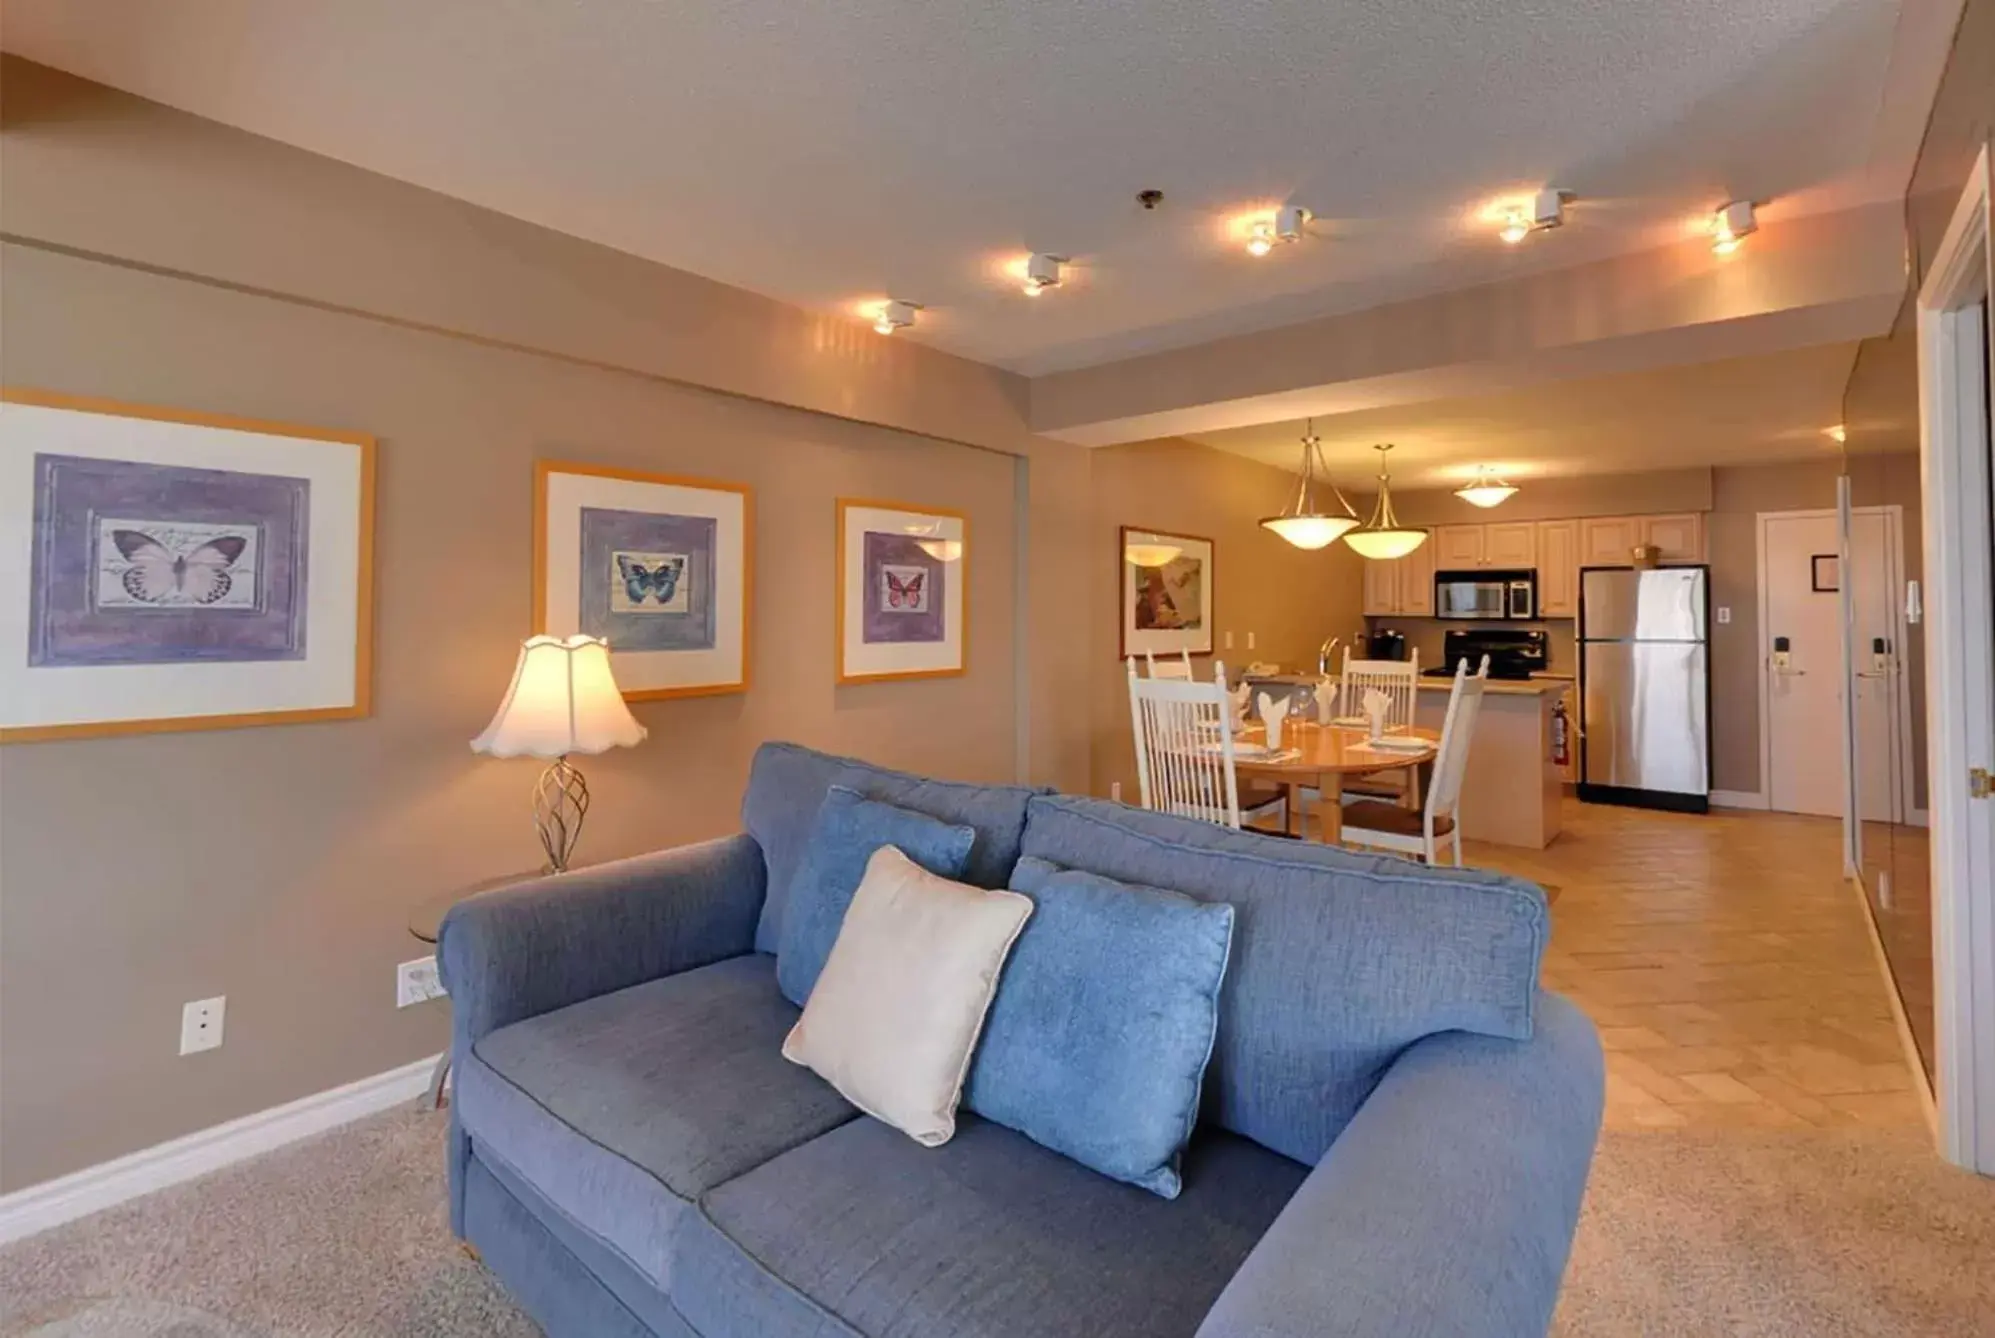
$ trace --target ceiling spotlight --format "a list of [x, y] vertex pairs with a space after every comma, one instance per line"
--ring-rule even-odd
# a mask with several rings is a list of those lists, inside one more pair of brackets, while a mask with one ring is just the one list
[[1047, 254], [1034, 253], [1027, 259], [1022, 290], [1026, 296], [1036, 296], [1046, 289], [1060, 286], [1062, 282], [1062, 268], [1066, 258]]
[[1270, 253], [1276, 243], [1293, 243], [1303, 238], [1305, 226], [1314, 218], [1310, 210], [1300, 205], [1285, 205], [1278, 209], [1272, 219], [1257, 220], [1251, 225], [1246, 248], [1250, 255], [1261, 257]]
[[901, 328], [912, 326], [921, 307], [916, 304], [900, 300], [889, 300], [881, 305], [876, 315], [873, 326], [876, 332], [883, 335], [891, 335]]
[[1494, 473], [1486, 466], [1482, 466], [1470, 483], [1455, 491], [1455, 495], [1465, 501], [1480, 508], [1492, 508], [1515, 494], [1519, 490]]
[[1549, 187], [1536, 193], [1528, 207], [1514, 206], [1503, 213], [1504, 225], [1498, 235], [1507, 243], [1516, 244], [1534, 232], [1546, 231], [1562, 226], [1565, 221], [1565, 206], [1573, 197], [1571, 192]]
[[1725, 205], [1714, 213], [1711, 226], [1714, 252], [1721, 255], [1730, 254], [1738, 249], [1743, 238], [1757, 230], [1757, 222], [1753, 204], [1748, 201], [1734, 201]]

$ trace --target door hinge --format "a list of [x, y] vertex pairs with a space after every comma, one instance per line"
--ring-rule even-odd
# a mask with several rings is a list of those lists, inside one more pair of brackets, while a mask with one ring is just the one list
[[1985, 768], [1975, 767], [1970, 769], [1969, 776], [1970, 797], [1981, 799], [1989, 798], [1995, 791], [1995, 777]]

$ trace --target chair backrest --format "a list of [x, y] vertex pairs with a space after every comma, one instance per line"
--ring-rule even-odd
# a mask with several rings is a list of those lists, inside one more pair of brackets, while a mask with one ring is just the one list
[[1366, 693], [1371, 690], [1383, 691], [1391, 701], [1386, 718], [1386, 729], [1403, 730], [1413, 727], [1420, 674], [1417, 648], [1407, 660], [1353, 660], [1347, 647], [1345, 652], [1341, 681], [1340, 711], [1344, 715], [1361, 715]]
[[1181, 651], [1178, 660], [1167, 658], [1160, 663], [1150, 652], [1144, 652], [1149, 678], [1166, 680], [1189, 681], [1194, 677], [1188, 651]]
[[1240, 822], [1230, 705], [1223, 678], [1211, 683], [1139, 677], [1133, 656], [1127, 663], [1141, 804], [1145, 808], [1237, 828]]
[[1486, 683], [1489, 660], [1485, 654], [1475, 675], [1468, 675], [1466, 660], [1458, 664], [1440, 737], [1425, 809], [1427, 817], [1456, 816], [1471, 743]]

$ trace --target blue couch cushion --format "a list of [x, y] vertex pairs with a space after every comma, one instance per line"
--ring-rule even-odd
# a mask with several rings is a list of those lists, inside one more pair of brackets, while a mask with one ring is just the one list
[[661, 1287], [670, 1287], [670, 1235], [677, 1218], [707, 1189], [857, 1116], [855, 1109], [813, 1073], [781, 1058], [780, 1045], [799, 1013], [776, 989], [773, 958], [753, 954], [621, 990], [504, 1027], [481, 1039], [457, 1069], [456, 1111], [476, 1154], [529, 1183], [575, 1224]]
[[857, 1333], [882, 1338], [1189, 1338], [1233, 1273], [1300, 1184], [1306, 1169], [1248, 1142], [1213, 1130], [1202, 1133], [1185, 1155], [1183, 1194], [1173, 1203], [1096, 1174], [1004, 1127], [965, 1115], [952, 1142], [929, 1150], [871, 1118], [847, 1124], [708, 1193], [699, 1214], [682, 1218], [676, 1307], [705, 1338], [810, 1338]]
[[1016, 785], [985, 785], [935, 780], [809, 749], [791, 742], [764, 743], [756, 753], [742, 809], [743, 825], [762, 847], [768, 872], [767, 891], [755, 940], [756, 951], [773, 954], [778, 950], [791, 881], [803, 857], [820, 806], [831, 784], [843, 784], [865, 796], [975, 828], [978, 835], [962, 880], [982, 888], [1003, 888], [1018, 855], [1028, 799], [1047, 791]]
[[1023, 853], [1058, 864], [1232, 903], [1237, 913], [1231, 963], [1222, 994], [1218, 1042], [1206, 1085], [1206, 1117], [1300, 1162], [1317, 1163], [1398, 1052], [1423, 1036], [1452, 1029], [1517, 1040], [1530, 1037], [1538, 971], [1550, 924], [1543, 891], [1516, 878], [1479, 871], [1445, 869], [1247, 833], [1096, 800], [1059, 796], [1032, 800]]
[[965, 1092], [965, 1106], [1095, 1170], [1171, 1199], [1180, 1193], [1179, 1155], [1198, 1118], [1202, 1079], [1212, 1053], [1235, 915], [1231, 906], [1073, 871], [1027, 856], [1014, 868], [1011, 887], [1031, 897], [1036, 909], [1009, 955]]
[[813, 835], [791, 885], [778, 950], [777, 980], [784, 996], [800, 1007], [807, 1001], [839, 935], [846, 914], [873, 855], [883, 846], [893, 845], [916, 864], [943, 878], [960, 881], [977, 833], [968, 825], [950, 824], [911, 809], [864, 798], [849, 787], [832, 785], [820, 808]]

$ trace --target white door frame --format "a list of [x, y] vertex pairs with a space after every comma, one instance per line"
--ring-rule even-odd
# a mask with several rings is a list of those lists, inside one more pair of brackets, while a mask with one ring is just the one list
[[[1766, 530], [1768, 520], [1793, 519], [1840, 520], [1840, 507], [1760, 512], [1755, 516], [1757, 617], [1759, 630], [1758, 667], [1760, 789], [1761, 807], [1772, 807], [1772, 746], [1770, 720], [1768, 585]], [[1903, 678], [1907, 624], [1903, 603], [1893, 595], [1893, 643], [1900, 671], [1896, 695], [1899, 745], [1894, 760], [1898, 783], [1893, 786], [1893, 823], [1906, 823], [1912, 814], [1911, 783], [1914, 772], [1909, 685]], [[1851, 515], [1881, 514], [1888, 518], [1887, 560], [1893, 564], [1889, 588], [1901, 592], [1905, 567], [1903, 508], [1899, 503], [1851, 507]], [[1858, 783], [1846, 766], [1844, 814], [1846, 873], [1861, 869], [1859, 837], [1849, 836], [1857, 810]], [[1850, 756], [1849, 737], [1857, 725], [1849, 672], [1850, 626], [1844, 614], [1838, 617], [1843, 636], [1845, 760]], [[1842, 571], [1848, 572], [1848, 555], [1839, 549]], [[1838, 477], [1839, 494], [1847, 486], [1844, 478]], [[1848, 578], [1841, 581], [1846, 594], [1851, 590]], [[1839, 546], [1846, 539], [1839, 531]]]
[[1920, 291], [1917, 306], [1920, 381], [1922, 503], [1925, 525], [1928, 626], [1929, 775], [1938, 1082], [1936, 1095], [1941, 1152], [1950, 1162], [1995, 1175], [1995, 833], [1995, 800], [1970, 797], [1970, 768], [1995, 769], [1995, 584], [1990, 561], [1989, 442], [1984, 439], [1985, 411], [1968, 400], [1977, 361], [1982, 378], [1995, 378], [1995, 357], [1968, 305], [1990, 294], [1990, 164], [1984, 145]]

